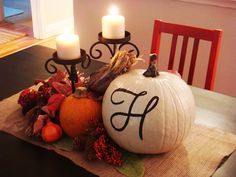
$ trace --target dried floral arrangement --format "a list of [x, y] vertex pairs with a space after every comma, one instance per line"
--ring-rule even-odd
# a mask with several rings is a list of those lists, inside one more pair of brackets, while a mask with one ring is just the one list
[[[78, 75], [78, 81], [75, 93], [72, 93], [70, 83], [66, 74], [60, 71], [46, 81], [40, 80], [36, 80], [37, 89], [33, 88], [26, 89], [21, 92], [18, 102], [22, 107], [22, 111], [28, 120], [28, 126], [25, 131], [26, 135], [43, 141], [46, 143], [53, 143], [57, 148], [83, 152], [87, 160], [101, 160], [113, 166], [120, 172], [128, 176], [144, 176], [144, 168], [143, 157], [136, 154], [158, 154], [168, 152], [179, 146], [184, 139], [188, 134], [195, 117], [195, 103], [191, 90], [187, 84], [179, 77], [178, 73], [163, 72], [159, 72], [156, 66], [156, 54], [150, 55], [150, 62], [147, 70], [130, 68], [139, 60], [134, 54], [124, 51], [118, 51], [113, 57], [109, 63], [93, 73], [87, 79], [80, 72]], [[67, 141], [63, 140], [64, 135], [68, 135]], [[177, 109], [182, 111], [176, 114]], [[70, 148], [70, 144], [73, 144], [73, 148]], [[167, 130], [164, 134], [162, 130]], [[165, 146], [161, 143], [165, 141]]]
[[[60, 146], [60, 140], [65, 136], [73, 142], [73, 151], [84, 152], [86, 160], [102, 160], [111, 165], [117, 166], [119, 171], [129, 176], [130, 172], [125, 170], [123, 163], [127, 157], [127, 152], [116, 145], [107, 133], [102, 121], [102, 98], [108, 86], [116, 77], [129, 71], [134, 64], [136, 64], [139, 59], [133, 54], [125, 51], [118, 51], [111, 60], [110, 63], [91, 74], [89, 78], [85, 78], [82, 73], [78, 73], [78, 83], [76, 83], [76, 92], [73, 94], [71, 89], [70, 82], [67, 75], [60, 70], [46, 81], [44, 80], [35, 80], [35, 87], [25, 89], [20, 94], [18, 102], [22, 107], [22, 112], [28, 120], [28, 125], [25, 131], [26, 135], [40, 141], [47, 143], [57, 143], [57, 146]], [[130, 155], [131, 163], [136, 163], [137, 168], [141, 175], [143, 175], [143, 167], [141, 167], [136, 156]], [[80, 116], [80, 120], [76, 118]], [[128, 166], [136, 166], [132, 164]]]

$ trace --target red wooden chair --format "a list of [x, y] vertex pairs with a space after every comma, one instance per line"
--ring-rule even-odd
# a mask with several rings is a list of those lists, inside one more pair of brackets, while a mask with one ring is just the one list
[[205, 83], [205, 89], [213, 90], [214, 83], [217, 65], [219, 51], [221, 38], [222, 34], [222, 30], [214, 30], [206, 29], [195, 27], [183, 25], [164, 22], [159, 20], [155, 20], [154, 23], [153, 36], [152, 40], [151, 53], [156, 53], [158, 56], [160, 45], [161, 33], [167, 33], [172, 34], [172, 40], [169, 58], [168, 70], [172, 70], [173, 68], [176, 50], [176, 47], [178, 36], [183, 36], [183, 40], [180, 57], [178, 71], [182, 77], [183, 72], [186, 55], [187, 47], [189, 38], [194, 38], [193, 47], [188, 75], [187, 83], [192, 85], [193, 79], [198, 50], [200, 40], [205, 40], [211, 42], [211, 46], [208, 65]]

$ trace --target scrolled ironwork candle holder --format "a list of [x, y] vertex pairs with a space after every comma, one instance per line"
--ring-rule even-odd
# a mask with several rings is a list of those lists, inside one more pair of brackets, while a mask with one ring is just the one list
[[[102, 51], [99, 49], [95, 49], [99, 44], [103, 45], [107, 47], [111, 55], [113, 57], [117, 50], [121, 50], [122, 47], [129, 45], [133, 47], [134, 49], [128, 51], [131, 52], [136, 51], [136, 56], [138, 57], [140, 52], [139, 51], [138, 47], [134, 44], [130, 42], [131, 36], [130, 32], [126, 31], [125, 32], [125, 37], [120, 39], [111, 39], [105, 38], [102, 36], [102, 32], [98, 33], [98, 42], [96, 42], [91, 46], [89, 51], [90, 57], [94, 59], [98, 59], [102, 57]], [[97, 55], [94, 55], [94, 48], [97, 53]], [[113, 47], [109, 46], [112, 45]]]
[[[74, 59], [69, 60], [61, 59], [58, 57], [57, 52], [54, 52], [52, 58], [48, 59], [45, 63], [45, 68], [48, 73], [53, 74], [57, 72], [57, 68], [54, 64], [50, 64], [50, 62], [54, 61], [53, 62], [59, 65], [63, 65], [67, 72], [69, 76], [69, 78], [71, 82], [72, 91], [74, 94], [75, 90], [75, 83], [79, 82], [78, 81], [78, 78], [76, 66], [77, 64], [81, 63], [82, 68], [87, 69], [91, 62], [90, 56], [87, 53], [86, 55], [86, 51], [82, 49], [80, 49], [81, 54], [80, 58]], [[49, 67], [49, 64], [51, 66], [51, 70]], [[70, 70], [69, 68], [68, 66], [70, 66]]]

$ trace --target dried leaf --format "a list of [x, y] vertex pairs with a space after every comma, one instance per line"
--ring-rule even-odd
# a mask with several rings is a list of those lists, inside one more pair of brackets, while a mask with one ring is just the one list
[[59, 70], [58, 69], [57, 73], [56, 73], [48, 80], [48, 84], [50, 85], [54, 82], [59, 82], [65, 79], [66, 77], [66, 75], [63, 71]]
[[28, 111], [25, 115], [26, 119], [30, 119], [29, 120], [33, 119], [33, 121], [36, 119], [35, 116], [37, 117], [38, 116], [36, 111], [41, 108], [38, 106], [36, 106], [34, 107]]
[[41, 109], [45, 112], [51, 117], [55, 117], [55, 112], [59, 109], [60, 105], [65, 98], [65, 95], [61, 94], [55, 94], [51, 96], [48, 101], [47, 105], [42, 107]]
[[40, 134], [40, 133], [42, 129], [45, 124], [46, 120], [48, 117], [47, 115], [39, 115], [36, 119], [36, 120], [33, 125], [33, 134], [35, 135]]
[[68, 82], [60, 83], [62, 82], [52, 82], [52, 86], [57, 92], [61, 94], [68, 95], [72, 93], [72, 91], [70, 83]]
[[122, 154], [122, 159], [123, 163], [122, 166], [118, 167], [115, 167], [119, 172], [127, 176], [128, 177], [143, 177], [144, 175], [144, 169], [145, 171], [144, 164], [142, 158], [141, 159], [138, 155], [125, 151], [123, 151]]

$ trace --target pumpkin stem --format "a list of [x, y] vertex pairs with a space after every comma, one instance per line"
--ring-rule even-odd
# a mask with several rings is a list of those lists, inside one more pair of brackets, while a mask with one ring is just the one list
[[146, 77], [155, 77], [159, 76], [158, 70], [156, 64], [157, 56], [154, 52], [153, 54], [150, 54], [150, 61], [148, 69], [142, 74]]
[[87, 93], [87, 88], [85, 87], [78, 87], [75, 91], [73, 95], [74, 97], [79, 98], [84, 98], [88, 96], [87, 94], [88, 92]]

